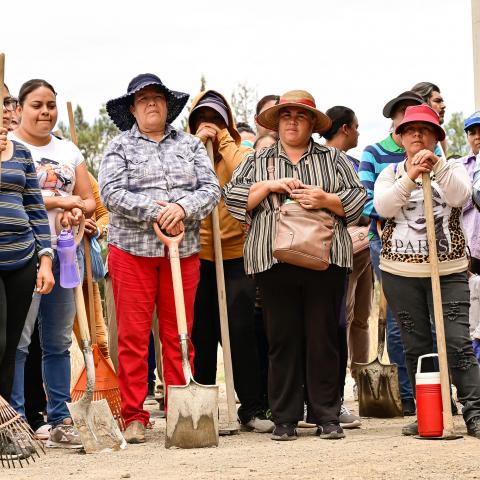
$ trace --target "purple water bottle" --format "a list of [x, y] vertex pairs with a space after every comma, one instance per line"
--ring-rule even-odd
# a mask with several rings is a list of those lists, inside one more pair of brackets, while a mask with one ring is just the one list
[[60, 262], [60, 286], [64, 288], [74, 288], [80, 284], [80, 280], [76, 264], [76, 250], [77, 248], [72, 230], [67, 230], [63, 229], [57, 238], [57, 252]]

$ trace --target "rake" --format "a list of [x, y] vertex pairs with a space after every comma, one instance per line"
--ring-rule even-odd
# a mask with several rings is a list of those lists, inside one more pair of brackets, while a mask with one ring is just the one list
[[39, 452], [45, 453], [43, 445], [39, 440], [35, 439], [34, 433], [23, 417], [12, 408], [4, 398], [0, 395], [0, 463], [3, 467], [16, 468], [17, 464], [23, 468], [23, 461], [28, 465], [31, 459], [35, 463], [35, 457], [40, 458]]

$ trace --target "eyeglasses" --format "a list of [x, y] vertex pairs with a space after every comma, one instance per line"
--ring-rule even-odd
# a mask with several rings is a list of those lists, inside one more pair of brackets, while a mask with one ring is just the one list
[[416, 133], [418, 133], [423, 136], [426, 135], [430, 134], [434, 134], [434, 130], [430, 128], [425, 126], [408, 126], [404, 128], [402, 133], [405, 135], [412, 135]]
[[3, 102], [3, 107], [5, 110], [13, 112], [16, 108], [18, 103], [16, 99], [12, 97], [6, 97]]

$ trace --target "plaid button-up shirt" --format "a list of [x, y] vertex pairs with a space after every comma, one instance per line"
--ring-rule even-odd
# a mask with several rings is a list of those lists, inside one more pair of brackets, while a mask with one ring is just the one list
[[163, 245], [157, 237], [152, 227], [162, 208], [155, 201], [163, 201], [176, 203], [182, 206], [186, 213], [184, 238], [180, 246], [180, 257], [186, 257], [200, 251], [199, 231], [200, 221], [210, 213], [218, 202], [220, 197], [220, 186], [203, 145], [198, 138], [167, 125], [164, 138], [157, 143], [141, 133], [135, 123], [131, 130], [123, 132], [112, 140], [108, 146], [100, 167], [99, 180], [102, 201], [110, 212], [108, 232], [109, 243], [130, 254], [149, 257], [165, 256]]

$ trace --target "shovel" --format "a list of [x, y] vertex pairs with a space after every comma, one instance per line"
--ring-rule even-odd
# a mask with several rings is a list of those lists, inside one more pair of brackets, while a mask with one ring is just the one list
[[168, 385], [168, 412], [167, 416], [165, 446], [166, 448], [175, 447], [187, 449], [217, 446], [219, 441], [218, 418], [218, 387], [214, 385], [210, 386], [201, 385], [193, 379], [189, 360], [188, 341], [188, 336], [179, 252], [178, 248], [183, 236], [183, 232], [175, 237], [169, 237], [162, 232], [158, 224], [154, 222], [154, 228], [158, 237], [169, 250], [177, 322], [182, 360], [182, 366], [186, 385]]
[[[443, 436], [440, 438], [449, 440], [461, 438], [462, 436], [455, 433], [452, 412], [449, 374], [446, 347], [443, 312], [436, 240], [433, 210], [432, 191], [430, 175], [427, 173], [422, 173], [422, 185], [424, 197], [425, 215], [426, 220], [429, 260], [431, 271], [431, 278], [433, 301], [435, 326], [440, 375], [443, 413]], [[445, 158], [443, 150], [442, 151], [442, 157]]]
[[399, 388], [398, 375], [398, 368], [396, 364], [385, 364], [381, 361], [384, 352], [387, 309], [387, 301], [381, 288], [379, 309], [378, 328], [378, 337], [377, 358], [373, 361], [369, 363], [356, 363], [358, 375], [357, 385], [358, 383], [359, 413], [361, 417], [390, 418], [403, 416], [402, 406]]
[[[92, 401], [95, 387], [95, 367], [88, 326], [81, 281], [74, 289], [74, 297], [81, 339], [87, 379], [84, 395], [79, 401], [72, 403], [66, 403], [75, 426], [79, 433], [80, 438], [86, 453], [93, 453], [103, 451], [118, 450], [126, 447], [126, 443], [113, 416], [106, 400]], [[78, 244], [83, 235], [84, 217], [79, 230], [76, 236], [76, 243]], [[63, 214], [60, 213], [57, 219]]]

